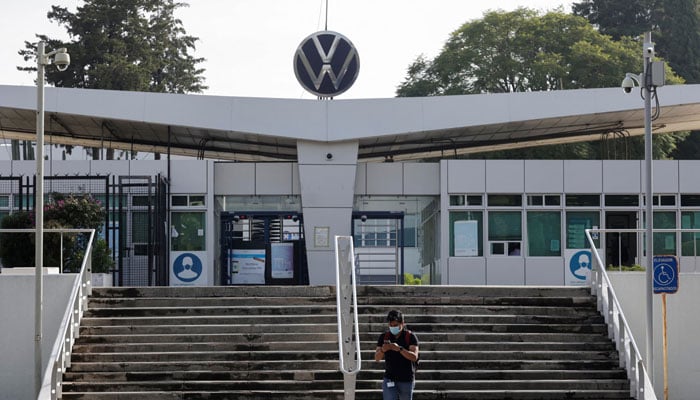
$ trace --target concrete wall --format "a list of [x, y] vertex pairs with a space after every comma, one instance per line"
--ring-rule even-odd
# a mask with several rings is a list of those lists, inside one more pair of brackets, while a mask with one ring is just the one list
[[[697, 293], [700, 293], [700, 274], [687, 274], [681, 273], [679, 279], [679, 292], [667, 295], [668, 372], [669, 399], [678, 400], [698, 400], [698, 384], [697, 379], [700, 374], [700, 342], [697, 337], [700, 327], [700, 320], [697, 316]], [[610, 273], [611, 281], [619, 299], [626, 317], [630, 324], [634, 338], [644, 358], [646, 353], [646, 316], [645, 273], [624, 272], [622, 273]], [[657, 398], [663, 399], [663, 365], [662, 316], [661, 295], [654, 295], [653, 333], [654, 361], [654, 386]]]
[[[35, 398], [34, 391], [34, 296], [34, 276], [12, 276], [0, 274], [0, 325], [2, 329], [0, 336], [0, 400], [22, 400]], [[42, 356], [43, 365], [47, 363], [56, 338], [60, 323], [68, 303], [70, 292], [77, 275], [73, 274], [44, 276], [44, 306]]]

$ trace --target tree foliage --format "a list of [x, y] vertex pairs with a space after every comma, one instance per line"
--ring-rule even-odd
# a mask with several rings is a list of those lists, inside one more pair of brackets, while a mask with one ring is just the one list
[[414, 96], [535, 91], [616, 86], [627, 71], [641, 70], [641, 58], [639, 54], [639, 43], [627, 38], [617, 41], [596, 31], [586, 19], [557, 11], [544, 14], [524, 7], [510, 12], [496, 11], [487, 12], [482, 19], [467, 22], [451, 35], [441, 52], [431, 61], [420, 56], [409, 68], [407, 79], [398, 87], [397, 94], [403, 97]]
[[[65, 27], [70, 38], [68, 42], [37, 35], [42, 40], [46, 41], [50, 50], [66, 46], [71, 56], [71, 64], [66, 72], [60, 72], [53, 68], [46, 68], [46, 81], [57, 86], [83, 88], [179, 93], [200, 92], [206, 88], [202, 74], [204, 70], [197, 66], [204, 60], [191, 55], [198, 38], [187, 35], [181, 21], [173, 15], [178, 8], [188, 5], [171, 0], [86, 0], [74, 13], [64, 7], [53, 6], [47, 15], [48, 19]], [[26, 41], [25, 49], [18, 51], [27, 62], [36, 58], [36, 43]], [[23, 66], [19, 70], [36, 71], [34, 66]]]
[[[483, 18], [465, 23], [450, 36], [442, 50], [432, 61], [421, 55], [408, 68], [407, 76], [397, 89], [397, 95], [401, 97], [540, 91], [618, 86], [626, 72], [642, 71], [641, 43], [635, 39], [624, 36], [617, 40], [602, 34], [583, 17], [567, 14], [559, 10], [543, 14], [524, 7], [511, 11], [491, 11], [484, 14]], [[615, 138], [607, 141], [525, 148], [469, 156], [479, 158], [637, 158], [644, 154], [642, 140], [637, 138]], [[666, 158], [681, 137], [667, 135], [655, 140], [655, 150], [660, 158]], [[683, 81], [668, 68], [667, 79], [675, 84]]]
[[656, 45], [655, 49], [657, 54], [665, 59], [675, 71], [689, 83], [700, 83], [700, 17], [697, 0], [583, 0], [572, 5], [572, 10], [575, 15], [584, 17], [598, 28], [601, 33], [612, 36], [616, 40], [624, 36], [633, 37], [638, 37], [647, 32], [652, 32], [652, 37]]

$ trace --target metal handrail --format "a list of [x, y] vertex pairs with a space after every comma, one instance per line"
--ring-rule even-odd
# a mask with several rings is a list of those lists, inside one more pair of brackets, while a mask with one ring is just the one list
[[44, 370], [40, 391], [37, 397], [38, 400], [53, 400], [62, 398], [62, 376], [66, 369], [70, 367], [72, 350], [72, 346], [79, 335], [80, 322], [88, 304], [88, 296], [92, 293], [91, 270], [91, 256], [92, 246], [95, 235], [95, 229], [45, 229], [44, 232], [85, 233], [91, 233], [88, 241], [81, 267], [72, 289], [67, 308], [62, 319], [49, 359]]
[[[605, 320], [608, 325], [608, 335], [615, 340], [617, 348], [621, 353], [620, 366], [626, 368], [628, 377], [631, 381], [630, 390], [630, 395], [639, 400], [657, 400], [655, 392], [642, 357], [634, 338], [631, 330], [603, 263], [595, 245], [591, 232], [599, 233], [608, 231], [623, 232], [639, 232], [645, 230], [631, 229], [607, 230], [603, 229], [586, 229], [585, 234], [591, 247], [591, 251], [594, 257], [594, 263], [591, 276], [591, 293], [597, 296], [598, 310], [603, 313]], [[661, 229], [657, 231], [666, 231]]]
[[[357, 299], [357, 290], [355, 270], [355, 260], [353, 244], [353, 238], [349, 236], [335, 236], [336, 292], [338, 329], [339, 361], [340, 369], [344, 375], [345, 400], [355, 400], [355, 379], [361, 368], [361, 356]], [[352, 324], [350, 314], [353, 313]], [[355, 335], [353, 344], [353, 329]]]

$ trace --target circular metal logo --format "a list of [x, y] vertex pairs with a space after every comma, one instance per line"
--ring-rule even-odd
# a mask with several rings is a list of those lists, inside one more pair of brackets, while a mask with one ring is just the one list
[[294, 68], [296, 77], [299, 82], [307, 91], [322, 97], [331, 97], [341, 94], [346, 91], [353, 85], [359, 73], [359, 56], [352, 42], [340, 33], [329, 31], [321, 31], [312, 34], [303, 40], [297, 49], [294, 59]]

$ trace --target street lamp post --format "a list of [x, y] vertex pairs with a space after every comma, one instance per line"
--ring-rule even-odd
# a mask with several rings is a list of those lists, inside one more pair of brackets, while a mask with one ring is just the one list
[[645, 132], [644, 136], [645, 150], [645, 187], [646, 224], [645, 228], [646, 266], [646, 333], [645, 337], [646, 353], [646, 365], [648, 374], [653, 383], [653, 284], [653, 175], [652, 158], [653, 160], [651, 103], [652, 87], [663, 85], [663, 65], [661, 65], [659, 76], [654, 76], [654, 72], [652, 67], [654, 54], [654, 44], [651, 40], [651, 33], [647, 32], [644, 37], [643, 52], [643, 73], [639, 75], [627, 73], [621, 85], [626, 93], [630, 93], [635, 83], [641, 87], [644, 101], [644, 124]]
[[70, 58], [65, 47], [45, 54], [45, 43], [41, 40], [37, 46], [37, 101], [36, 134], [36, 167], [35, 206], [35, 224], [36, 228], [35, 247], [35, 341], [34, 349], [35, 369], [35, 390], [38, 396], [40, 391], [43, 371], [42, 358], [42, 343], [43, 293], [43, 246], [44, 182], [44, 82], [45, 66], [54, 63], [59, 71], [65, 71], [70, 63]]

